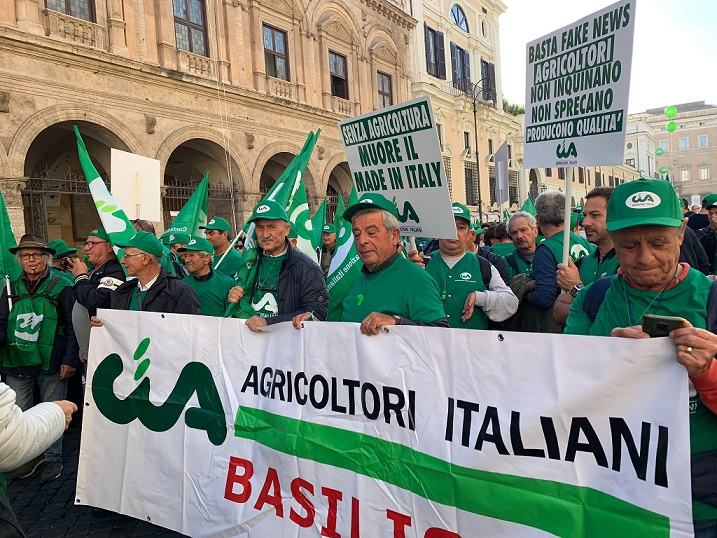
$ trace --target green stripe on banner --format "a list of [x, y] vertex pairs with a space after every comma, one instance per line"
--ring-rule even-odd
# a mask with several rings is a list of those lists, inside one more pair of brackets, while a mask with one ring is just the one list
[[394, 485], [426, 499], [467, 512], [531, 527], [562, 537], [575, 536], [607, 537], [626, 536], [633, 538], [670, 537], [670, 518], [634, 505], [595, 489], [546, 480], [528, 478], [461, 467], [402, 445], [351, 431], [294, 419], [252, 408], [240, 407], [235, 422], [235, 436], [252, 440], [282, 453], [344, 469]]

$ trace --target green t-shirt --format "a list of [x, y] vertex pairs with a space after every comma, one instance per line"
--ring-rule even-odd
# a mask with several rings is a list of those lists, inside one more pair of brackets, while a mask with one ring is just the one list
[[435, 253], [426, 266], [426, 270], [434, 280], [438, 288], [449, 325], [453, 328], [476, 329], [487, 329], [487, 319], [482, 309], [476, 306], [472, 316], [466, 322], [462, 322], [462, 313], [466, 298], [471, 293], [478, 291], [485, 291], [485, 287], [483, 282], [480, 262], [477, 256], [467, 253], [450, 269], [440, 253]]
[[228, 296], [229, 292], [234, 285], [234, 280], [228, 276], [216, 271], [211, 270], [208, 274], [198, 278], [191, 274], [181, 280], [194, 289], [196, 293], [201, 309], [202, 315], [223, 317], [226, 311], [228, 304]]
[[[220, 265], [215, 270], [233, 279], [241, 264], [242, 255], [234, 248], [230, 248]], [[223, 255], [214, 255], [214, 268]]]
[[259, 266], [255, 282], [252, 301], [252, 307], [257, 315], [263, 318], [272, 317], [278, 315], [277, 287], [278, 287], [279, 274], [283, 263], [286, 258], [286, 250], [284, 253], [275, 257], [264, 255]]
[[582, 258], [579, 271], [581, 280], [585, 285], [589, 284], [600, 278], [616, 274], [619, 264], [613, 247], [607, 254], [601, 263], [599, 260], [599, 249], [597, 249], [591, 254]]
[[[642, 313], [684, 317], [695, 327], [706, 328], [707, 312], [707, 303], [712, 283], [705, 275], [694, 269], [690, 269], [686, 277], [674, 287], [663, 292], [638, 290], [628, 285], [622, 277], [615, 276], [593, 323], [583, 309], [584, 300], [590, 286], [586, 286], [577, 296], [572, 304], [565, 329], [565, 334], [576, 334], [602, 336], [609, 336], [612, 328], [632, 326], [641, 323]], [[690, 440], [691, 454], [698, 454], [717, 449], [717, 416], [705, 407], [697, 395], [690, 396]], [[717, 519], [717, 509], [701, 502], [693, 501], [693, 519], [698, 520], [706, 520]], [[629, 304], [631, 315], [627, 314]]]
[[139, 286], [132, 292], [129, 304], [128, 310], [133, 311], [142, 311], [141, 305], [143, 305], [147, 294], [149, 290], [139, 291]]
[[389, 266], [373, 273], [366, 272], [365, 267], [342, 304], [343, 310], [341, 321], [361, 323], [371, 312], [379, 312], [389, 315], [397, 315], [416, 322], [431, 323], [443, 318], [445, 314], [435, 281], [427, 272], [405, 258], [398, 256]]
[[498, 243], [494, 245], [490, 248], [490, 251], [500, 256], [505, 256], [515, 251], [516, 249], [514, 243], [510, 242], [511, 243]]

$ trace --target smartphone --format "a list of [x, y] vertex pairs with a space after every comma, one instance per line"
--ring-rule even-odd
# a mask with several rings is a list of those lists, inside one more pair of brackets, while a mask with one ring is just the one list
[[684, 327], [684, 319], [680, 317], [644, 314], [642, 321], [642, 331], [653, 337], [659, 337], [668, 336], [671, 331], [680, 328]]
[[68, 269], [72, 269], [72, 262], [68, 259], [70, 258], [64, 257], [61, 263], [64, 268]]

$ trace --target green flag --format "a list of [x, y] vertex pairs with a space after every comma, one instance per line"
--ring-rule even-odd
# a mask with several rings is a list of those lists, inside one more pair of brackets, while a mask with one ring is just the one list
[[[332, 258], [326, 282], [329, 295], [329, 308], [328, 321], [340, 321], [342, 314], [342, 302], [352, 288], [361, 271], [363, 264], [358, 256], [352, 232], [351, 222], [341, 218], [341, 228], [336, 228], [337, 235], [335, 252]], [[349, 206], [358, 202], [358, 196], [354, 186], [349, 199]]]
[[509, 211], [506, 209], [504, 209], [503, 212], [503, 222], [507, 223], [511, 215]]
[[80, 161], [81, 165], [101, 221], [104, 228], [108, 235], [112, 245], [123, 244], [130, 240], [136, 232], [131, 222], [116, 200], [107, 188], [93, 164], [91, 160], [77, 126], [73, 126], [76, 136]]
[[191, 236], [195, 236], [199, 235], [199, 226], [206, 225], [208, 210], [207, 204], [208, 194], [208, 176], [209, 172], [207, 171], [204, 177], [194, 192], [179, 212], [170, 226], [164, 233], [185, 233]]
[[0, 190], [0, 277], [4, 278], [8, 276], [10, 281], [18, 280], [22, 271], [20, 266], [16, 263], [15, 256], [10, 253], [8, 249], [16, 247], [17, 245], [2, 192]]
[[314, 250], [314, 257], [316, 257], [316, 251], [322, 247], [322, 229], [325, 222], [327, 199], [325, 198], [320, 205], [318, 210], [312, 219], [312, 230], [313, 234], [312, 239], [312, 246]]
[[523, 205], [521, 206], [520, 211], [523, 211], [528, 213], [534, 216], [536, 215], [534, 203], [531, 197], [528, 197], [525, 201]]
[[334, 221], [334, 225], [336, 232], [341, 228], [343, 221], [343, 214], [345, 210], [345, 204], [344, 206], [343, 196], [338, 192], [338, 199], [336, 211]]
[[[302, 235], [301, 227], [308, 232], [307, 221], [311, 222], [309, 217], [303, 180], [303, 176], [320, 132], [320, 128], [316, 133], [310, 132], [301, 151], [292, 161], [262, 200], [273, 200], [283, 205], [291, 219], [292, 214], [300, 221], [295, 224], [300, 239]], [[242, 264], [237, 272], [236, 283], [247, 291], [238, 305], [230, 304], [225, 315], [243, 318], [248, 318], [256, 314], [250, 303], [251, 292], [248, 288], [254, 282], [256, 271], [255, 261], [258, 255], [258, 248], [253, 222], [243, 228], [246, 233], [245, 247], [242, 256]], [[303, 237], [310, 241], [310, 237], [305, 231]], [[302, 214], [304, 205], [306, 214]]]

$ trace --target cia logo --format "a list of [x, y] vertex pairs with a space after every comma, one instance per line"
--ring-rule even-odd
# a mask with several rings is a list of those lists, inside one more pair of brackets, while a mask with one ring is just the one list
[[472, 276], [471, 273], [465, 272], [463, 272], [459, 275], [462, 280], [467, 280], [471, 279]]
[[644, 191], [640, 191], [629, 197], [625, 202], [626, 206], [633, 209], [643, 209], [656, 207], [660, 205], [661, 201], [660, 197], [655, 193]]
[[208, 224], [215, 224], [215, 220], [214, 218], [210, 220]]
[[174, 241], [175, 238], [174, 235], [170, 235], [169, 238], [170, 241]]
[[257, 214], [268, 212], [270, 209], [271, 208], [267, 205], [261, 205], [263, 206], [259, 206], [256, 211]]
[[453, 207], [453, 213], [462, 213], [462, 209], [459, 207]]
[[196, 244], [196, 240], [195, 239], [191, 239], [188, 244], [189, 245], [187, 246]]
[[374, 202], [370, 199], [365, 199], [360, 201], [362, 202], [360, 203], [372, 203]]

